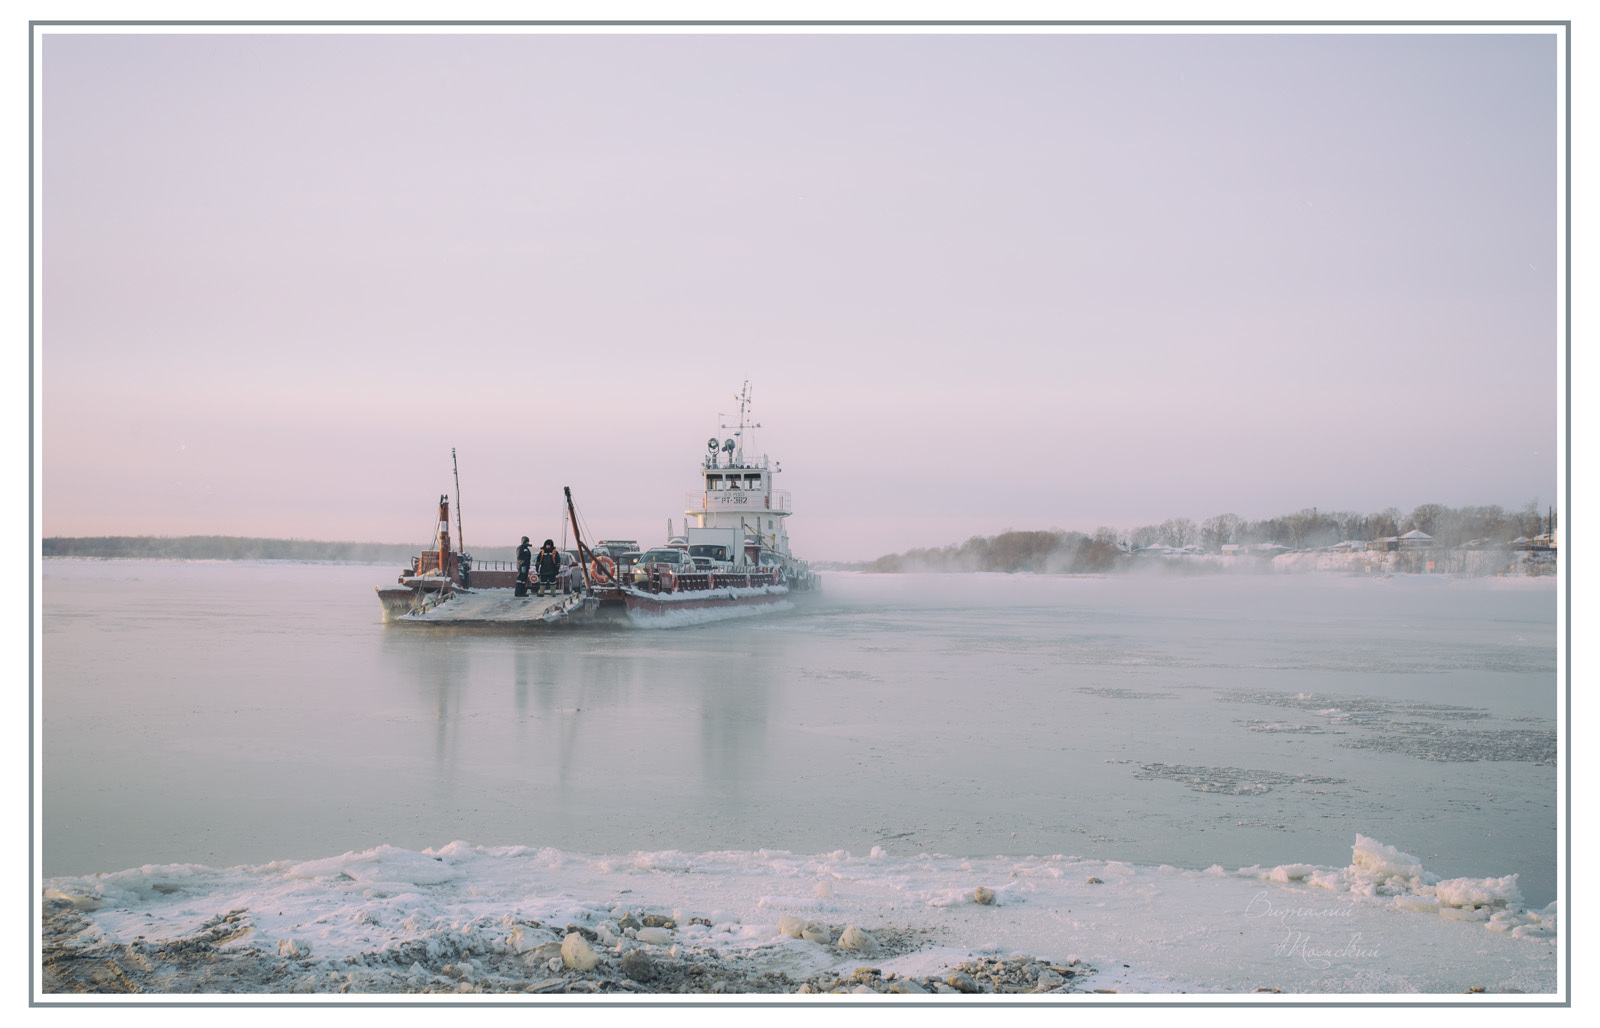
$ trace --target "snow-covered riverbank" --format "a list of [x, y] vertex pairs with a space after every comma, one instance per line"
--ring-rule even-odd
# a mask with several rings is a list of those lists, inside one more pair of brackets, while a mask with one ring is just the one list
[[1441, 881], [1400, 850], [1358, 835], [1349, 865], [1182, 869], [1059, 856], [985, 859], [886, 853], [664, 852], [598, 856], [527, 847], [479, 847], [460, 842], [420, 852], [385, 846], [332, 858], [220, 869], [175, 864], [47, 881], [44, 894], [46, 998], [72, 993], [365, 994], [726, 993], [892, 992], [909, 1001], [955, 1001], [962, 991], [1015, 993], [1070, 1002], [1133, 994], [1435, 994], [1552, 995], [1557, 985], [1556, 906], [1525, 910], [1513, 875]]

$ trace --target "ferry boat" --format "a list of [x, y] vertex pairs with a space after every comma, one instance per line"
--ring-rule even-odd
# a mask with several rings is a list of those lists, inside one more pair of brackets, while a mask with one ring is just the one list
[[819, 588], [820, 577], [791, 552], [786, 522], [792, 513], [790, 494], [774, 485], [782, 466], [765, 456], [745, 455], [750, 423], [749, 383], [737, 398], [740, 418], [728, 438], [710, 437], [699, 469], [701, 489], [686, 500], [683, 534], [670, 536], [664, 544], [639, 551], [630, 540], [585, 544], [570, 487], [564, 489], [577, 558], [563, 567], [556, 596], [515, 596], [515, 568], [507, 562], [486, 565], [450, 548], [448, 496], [440, 496], [437, 544], [414, 559], [395, 585], [376, 587], [387, 621], [451, 625], [639, 623], [683, 613], [685, 621], [711, 620], [786, 607], [792, 596]]

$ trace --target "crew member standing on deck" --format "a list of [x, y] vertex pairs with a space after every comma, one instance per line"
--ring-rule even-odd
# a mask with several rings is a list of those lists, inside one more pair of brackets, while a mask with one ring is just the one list
[[523, 536], [517, 550], [517, 573], [515, 589], [515, 596], [527, 596], [527, 591], [530, 567], [532, 560], [532, 551], [528, 537]]
[[538, 586], [540, 595], [545, 595], [546, 589], [551, 596], [556, 595], [556, 578], [560, 565], [560, 559], [555, 549], [553, 540], [547, 538], [538, 554], [536, 563], [539, 581]]

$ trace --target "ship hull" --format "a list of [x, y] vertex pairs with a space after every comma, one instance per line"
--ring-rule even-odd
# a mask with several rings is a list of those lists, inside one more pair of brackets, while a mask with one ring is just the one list
[[377, 586], [375, 588], [382, 607], [384, 621], [389, 622], [404, 616], [421, 604], [422, 596], [418, 590], [402, 586]]
[[401, 586], [377, 587], [386, 623], [421, 626], [492, 627], [524, 629], [590, 625], [663, 625], [704, 622], [789, 609], [790, 589], [782, 584], [735, 586], [657, 594], [633, 588], [600, 589], [588, 594], [581, 593], [518, 597], [510, 589], [453, 589], [424, 592], [416, 588]]
[[594, 598], [575, 593], [559, 593], [542, 596], [533, 591], [518, 597], [513, 589], [456, 589], [437, 597], [428, 596], [420, 604], [414, 599], [408, 607], [405, 600], [395, 596], [393, 606], [384, 595], [385, 589], [379, 588], [380, 599], [385, 601], [385, 622], [410, 626], [533, 628], [545, 629], [557, 625], [589, 623], [594, 620], [600, 605]]
[[672, 593], [650, 593], [637, 590], [616, 590], [620, 595], [601, 601], [608, 606], [622, 605], [629, 617], [636, 619], [667, 618], [679, 612], [695, 612], [701, 615], [707, 612], [763, 613], [787, 605], [790, 590], [781, 584], [749, 587], [732, 587]]

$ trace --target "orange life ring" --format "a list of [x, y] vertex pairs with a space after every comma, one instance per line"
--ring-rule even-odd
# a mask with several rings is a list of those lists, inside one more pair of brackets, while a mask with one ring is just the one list
[[669, 569], [663, 569], [660, 574], [660, 582], [662, 591], [669, 593], [675, 592], [677, 581], [675, 573]]
[[591, 574], [599, 584], [611, 584], [615, 582], [617, 577], [617, 566], [615, 560], [608, 555], [598, 554], [593, 559], [590, 566]]

